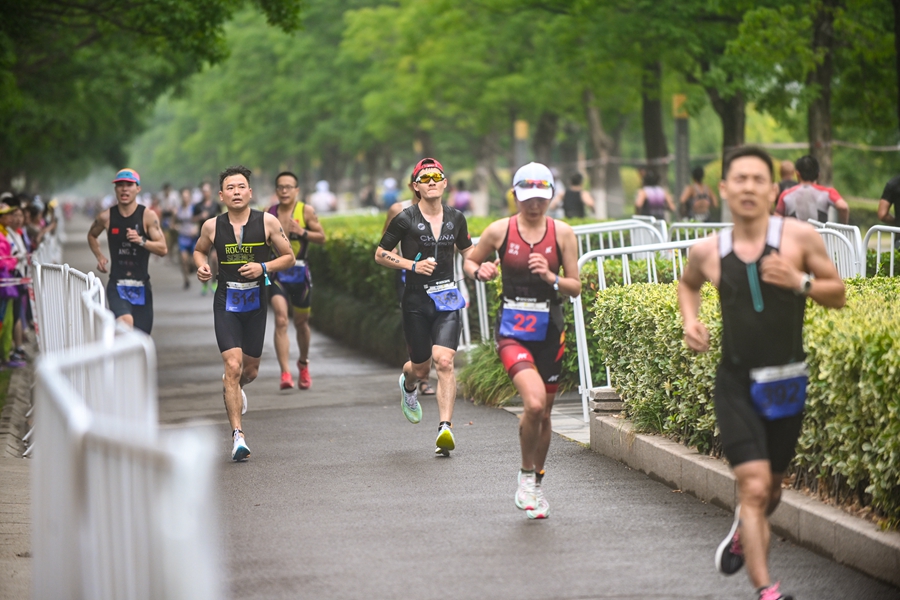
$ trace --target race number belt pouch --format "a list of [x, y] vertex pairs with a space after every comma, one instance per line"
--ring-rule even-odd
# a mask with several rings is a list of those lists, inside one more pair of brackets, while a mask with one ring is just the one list
[[751, 384], [751, 398], [758, 414], [769, 421], [797, 415], [803, 410], [805, 403], [808, 378], [808, 368], [806, 362], [799, 362], [786, 365], [759, 368], [750, 370]]
[[543, 341], [546, 337], [550, 316], [550, 304], [547, 300], [543, 302], [517, 300], [515, 301], [508, 299], [504, 302], [500, 327], [500, 335], [523, 341]]
[[259, 282], [254, 281], [246, 283], [232, 282], [227, 282], [226, 301], [226, 312], [249, 312], [260, 308], [260, 291]]
[[285, 271], [283, 271], [278, 274], [278, 278], [282, 283], [293, 284], [297, 284], [304, 283], [307, 278], [307, 268], [305, 260], [296, 260], [294, 266]]
[[144, 282], [136, 280], [122, 279], [117, 282], [116, 287], [120, 298], [135, 306], [141, 306], [145, 305], [146, 298], [145, 291]]
[[451, 281], [442, 281], [426, 286], [426, 292], [432, 299], [437, 310], [441, 312], [451, 312], [465, 307], [466, 303], [455, 282]]

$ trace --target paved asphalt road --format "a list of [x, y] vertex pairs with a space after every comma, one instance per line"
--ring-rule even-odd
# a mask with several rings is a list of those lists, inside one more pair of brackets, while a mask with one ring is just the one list
[[[221, 360], [215, 343], [210, 296], [201, 297], [196, 279], [184, 292], [178, 270], [165, 260], [150, 261], [156, 317], [153, 333], [159, 360], [160, 417], [164, 427], [196, 426], [199, 419], [215, 429], [221, 444], [219, 505], [227, 586], [233, 599], [526, 599], [661, 598], [745, 599], [756, 598], [743, 572], [727, 579], [716, 572], [713, 562], [715, 547], [731, 526], [729, 513], [677, 492], [587, 448], [553, 435], [545, 487], [552, 515], [545, 521], [530, 521], [512, 504], [519, 460], [516, 416], [459, 399], [454, 419], [458, 448], [449, 459], [432, 455], [438, 414], [433, 398], [423, 401], [424, 419], [420, 425], [410, 425], [399, 411], [398, 371], [314, 332], [311, 356], [312, 390], [280, 392], [269, 322], [260, 378], [246, 388], [250, 408], [242, 424], [253, 456], [240, 465], [230, 461], [230, 435], [221, 398]], [[799, 600], [857, 599], [874, 600], [900, 599], [900, 591], [777, 538], [772, 543], [772, 574]], [[80, 269], [95, 269], [82, 237], [87, 225], [77, 220], [71, 227], [66, 261]]]

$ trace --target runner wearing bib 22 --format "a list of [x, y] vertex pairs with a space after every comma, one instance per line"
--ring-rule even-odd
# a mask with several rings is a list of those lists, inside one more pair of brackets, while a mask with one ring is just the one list
[[845, 287], [827, 253], [821, 237], [808, 223], [768, 215], [777, 191], [771, 157], [760, 148], [742, 147], [725, 156], [720, 194], [731, 210], [735, 225], [693, 245], [678, 291], [686, 345], [698, 353], [709, 349], [709, 330], [698, 320], [701, 286], [708, 280], [719, 289], [722, 318], [722, 359], [715, 379], [714, 404], [724, 452], [733, 469], [738, 485], [738, 504], [731, 529], [716, 551], [715, 562], [720, 572], [730, 576], [746, 563], [748, 575], [761, 600], [790, 600], [771, 582], [767, 562], [770, 533], [768, 517], [779, 504], [784, 473], [792, 457], [801, 427], [806, 389], [806, 376], [802, 336], [806, 296], [826, 307], [839, 308], [845, 304]]
[[[239, 461], [247, 458], [250, 452], [245, 442], [241, 424], [241, 414], [246, 411], [246, 398], [242, 388], [257, 377], [264, 340], [267, 308], [265, 287], [271, 283], [271, 274], [291, 267], [295, 263], [290, 244], [276, 217], [250, 208], [252, 193], [249, 182], [251, 173], [245, 166], [233, 166], [220, 173], [220, 199], [226, 206], [227, 212], [204, 222], [194, 252], [198, 280], [206, 284], [212, 277], [208, 256], [214, 247], [219, 257], [218, 286], [214, 297], [213, 310], [217, 342], [224, 362], [223, 393], [227, 413], [232, 430], [232, 460]], [[270, 245], [275, 247], [279, 257], [270, 261]]]
[[[520, 422], [521, 463], [514, 503], [532, 519], [546, 518], [549, 514], [549, 505], [542, 492], [544, 465], [552, 434], [550, 414], [558, 386], [565, 336], [560, 293], [573, 297], [581, 292], [575, 233], [569, 225], [546, 216], [554, 185], [553, 175], [544, 164], [530, 163], [518, 169], [512, 182], [519, 209], [517, 215], [494, 222], [485, 229], [476, 248], [466, 259], [464, 269], [467, 276], [483, 281], [495, 279], [499, 262], [502, 270], [502, 305], [497, 317], [495, 336], [500, 359], [523, 400], [524, 412]], [[501, 258], [493, 262], [484, 262], [496, 251]]]
[[[375, 253], [375, 262], [389, 268], [407, 270], [402, 306], [403, 327], [410, 358], [404, 366], [400, 377], [401, 409], [410, 422], [419, 423], [422, 413], [418, 400], [418, 381], [427, 380], [433, 358], [438, 375], [437, 398], [440, 419], [435, 453], [447, 456], [455, 447], [455, 439], [451, 429], [451, 422], [456, 393], [456, 382], [453, 362], [459, 339], [461, 323], [459, 309], [465, 307], [465, 302], [454, 280], [454, 245], [464, 257], [472, 251], [472, 244], [464, 214], [441, 202], [447, 183], [441, 164], [434, 159], [426, 158], [419, 161], [413, 171], [414, 190], [420, 202], [405, 209], [391, 221]], [[391, 252], [401, 242], [402, 257]]]

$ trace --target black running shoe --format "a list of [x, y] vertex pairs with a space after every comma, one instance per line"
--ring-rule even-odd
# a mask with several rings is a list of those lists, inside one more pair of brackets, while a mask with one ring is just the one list
[[740, 539], [739, 525], [740, 505], [735, 508], [735, 515], [732, 527], [725, 539], [718, 546], [715, 557], [716, 569], [725, 575], [732, 575], [741, 569], [744, 564], [744, 557]]

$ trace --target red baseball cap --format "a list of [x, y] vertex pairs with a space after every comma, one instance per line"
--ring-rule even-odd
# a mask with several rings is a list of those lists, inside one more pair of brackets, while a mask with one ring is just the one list
[[440, 162], [435, 159], [431, 158], [423, 158], [416, 164], [413, 170], [411, 180], [415, 180], [421, 171], [427, 168], [435, 168], [440, 170], [443, 174], [444, 170]]

